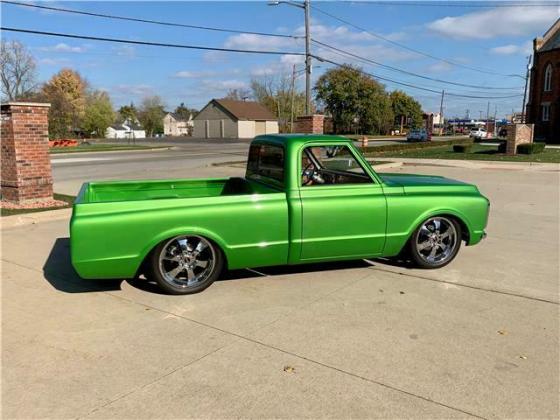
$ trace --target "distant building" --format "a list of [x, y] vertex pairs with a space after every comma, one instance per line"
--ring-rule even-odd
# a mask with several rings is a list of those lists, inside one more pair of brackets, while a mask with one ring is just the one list
[[527, 122], [535, 124], [534, 138], [549, 141], [560, 142], [560, 19], [558, 19], [542, 38], [536, 38], [533, 42], [533, 65], [530, 74], [531, 78], [529, 97], [526, 110], [527, 114]]
[[163, 119], [164, 135], [169, 136], [189, 136], [192, 134], [193, 126], [194, 126], [192, 114], [189, 114], [189, 118], [185, 118], [178, 114], [169, 112], [165, 116]]
[[231, 100], [227, 99], [212, 99], [197, 115], [193, 120], [194, 125], [193, 136], [199, 138], [252, 138], [261, 134], [271, 134], [278, 133], [279, 131], [277, 118], [264, 106], [256, 102]]
[[106, 132], [105, 137], [111, 139], [138, 139], [146, 137], [144, 129], [137, 123], [133, 123], [126, 121], [121, 124], [114, 124], [109, 127]]

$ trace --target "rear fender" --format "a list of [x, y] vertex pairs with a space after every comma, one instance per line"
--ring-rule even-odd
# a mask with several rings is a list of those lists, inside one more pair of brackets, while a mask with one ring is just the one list
[[226, 267], [227, 269], [228, 251], [228, 247], [221, 237], [213, 232], [202, 228], [194, 227], [179, 227], [162, 232], [151, 240], [149, 242], [142, 250], [140, 258], [141, 264], [155, 247], [162, 242], [170, 239], [176, 236], [187, 235], [192, 235], [201, 236], [210, 240], [217, 244], [224, 254], [226, 258]]

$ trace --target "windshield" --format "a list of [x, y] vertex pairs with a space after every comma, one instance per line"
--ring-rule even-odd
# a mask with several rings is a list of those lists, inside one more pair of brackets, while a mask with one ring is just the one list
[[267, 182], [271, 182], [282, 188], [284, 184], [284, 151], [281, 146], [264, 144], [252, 144], [250, 147], [246, 175], [247, 178]]

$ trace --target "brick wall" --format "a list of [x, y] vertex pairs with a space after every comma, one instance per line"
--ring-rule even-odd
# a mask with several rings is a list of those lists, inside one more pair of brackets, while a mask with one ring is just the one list
[[515, 124], [508, 127], [507, 133], [506, 148], [506, 155], [515, 155], [517, 150], [517, 146], [521, 144], [529, 143], [533, 143], [533, 138], [534, 126], [531, 124]]
[[[526, 112], [527, 112], [527, 122], [535, 125], [534, 137], [538, 139], [543, 139], [549, 142], [560, 142], [560, 49], [548, 50], [550, 51], [535, 52], [531, 73], [529, 95]], [[552, 64], [553, 71], [551, 91], [544, 92], [544, 80], [545, 70], [548, 64]], [[541, 103], [550, 103], [550, 121], [546, 122], [542, 120]]]
[[33, 200], [52, 199], [53, 189], [52, 171], [48, 151], [48, 116], [49, 104], [9, 102], [1, 105], [1, 195], [3, 200], [19, 203]]
[[323, 134], [324, 115], [315, 114], [315, 115], [302, 116], [297, 118], [295, 125], [295, 132], [300, 133], [319, 134]]

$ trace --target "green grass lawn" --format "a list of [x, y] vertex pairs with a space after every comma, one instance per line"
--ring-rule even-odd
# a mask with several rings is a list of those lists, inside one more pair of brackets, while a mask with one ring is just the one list
[[458, 153], [453, 151], [453, 146], [435, 147], [420, 149], [395, 151], [381, 152], [382, 153], [371, 152], [366, 155], [369, 157], [385, 157], [408, 158], [441, 159], [476, 160], [499, 161], [530, 162], [560, 163], [560, 149], [545, 149], [542, 153], [529, 155], [519, 154], [512, 156], [498, 153], [498, 146], [487, 146], [474, 144], [470, 152], [466, 153]]
[[75, 196], [54, 193], [54, 199], [57, 200], [64, 201], [69, 204], [63, 207], [55, 207], [32, 209], [10, 209], [0, 208], [0, 216], [4, 217], [5, 216], [17, 215], [21, 214], [32, 213], [47, 211], [67, 208], [71, 207], [74, 200]]
[[89, 145], [81, 145], [73, 147], [67, 147], [53, 148], [49, 149], [49, 153], [53, 154], [64, 153], [89, 152], [114, 151], [137, 150], [155, 149], [160, 148], [164, 148], [167, 146], [155, 146], [131, 145], [109, 144], [91, 144]]

